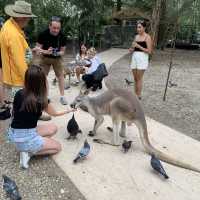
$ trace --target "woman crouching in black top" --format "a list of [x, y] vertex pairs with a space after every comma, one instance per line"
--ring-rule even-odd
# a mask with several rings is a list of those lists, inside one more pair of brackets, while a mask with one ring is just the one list
[[51, 138], [57, 131], [57, 126], [52, 123], [41, 125], [36, 125], [43, 111], [47, 112], [50, 116], [60, 116], [76, 110], [73, 109], [61, 112], [56, 112], [51, 103], [47, 100], [47, 92], [46, 77], [41, 67], [35, 65], [31, 65], [27, 70], [25, 74], [25, 78], [24, 89], [19, 90], [16, 94], [14, 98], [13, 107], [13, 118], [10, 129], [8, 134], [10, 141], [14, 143], [17, 149], [20, 153], [20, 165], [24, 168], [28, 168], [28, 163], [30, 159], [30, 154], [39, 155], [51, 154], [55, 154], [61, 151], [61, 147], [60, 143], [55, 140]]

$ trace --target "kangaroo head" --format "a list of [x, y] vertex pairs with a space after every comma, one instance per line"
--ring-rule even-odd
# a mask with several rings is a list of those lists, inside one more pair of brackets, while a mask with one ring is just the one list
[[85, 90], [84, 93], [81, 89], [80, 92], [78, 96], [76, 97], [75, 97], [74, 101], [69, 105], [73, 108], [77, 108], [79, 107], [85, 111], [89, 110], [87, 108], [87, 103], [89, 99], [88, 93], [89, 95], [90, 90]]

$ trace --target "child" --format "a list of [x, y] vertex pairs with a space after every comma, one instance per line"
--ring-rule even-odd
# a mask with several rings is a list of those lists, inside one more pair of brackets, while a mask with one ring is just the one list
[[45, 74], [42, 69], [42, 68], [36, 65], [31, 65], [27, 70], [25, 74], [25, 78], [24, 89], [19, 90], [16, 94], [14, 98], [13, 107], [13, 118], [10, 129], [8, 134], [10, 141], [14, 143], [17, 149], [20, 153], [20, 165], [24, 168], [28, 168], [28, 163], [30, 159], [30, 154], [39, 155], [51, 154], [55, 154], [61, 151], [61, 147], [60, 143], [55, 140], [51, 138], [57, 131], [57, 126], [52, 123], [41, 125], [36, 125], [43, 111], [47, 112], [50, 116], [59, 116], [75, 111], [74, 109], [58, 112], [53, 108], [52, 104], [48, 101], [47, 96], [47, 82]]
[[86, 73], [82, 78], [85, 83], [87, 88], [92, 88], [92, 91], [96, 91], [99, 87], [100, 90], [102, 87], [102, 80], [100, 81], [95, 81], [93, 75], [93, 73], [97, 70], [98, 66], [102, 63], [101, 62], [99, 58], [96, 54], [96, 51], [94, 47], [92, 47], [88, 50], [87, 54], [88, 52], [88, 57], [90, 64], [91, 62], [90, 66], [85, 68], [86, 69]]

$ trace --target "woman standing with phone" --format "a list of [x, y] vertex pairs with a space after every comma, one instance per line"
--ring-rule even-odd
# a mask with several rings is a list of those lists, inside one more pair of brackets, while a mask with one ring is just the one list
[[137, 21], [137, 34], [132, 44], [132, 47], [128, 50], [132, 53], [132, 58], [130, 67], [131, 67], [135, 83], [135, 92], [139, 99], [141, 100], [141, 96], [143, 81], [143, 76], [146, 69], [148, 68], [149, 64], [149, 56], [152, 52], [152, 40], [149, 34], [147, 33], [146, 32], [146, 25], [145, 21], [139, 20], [141, 21]]

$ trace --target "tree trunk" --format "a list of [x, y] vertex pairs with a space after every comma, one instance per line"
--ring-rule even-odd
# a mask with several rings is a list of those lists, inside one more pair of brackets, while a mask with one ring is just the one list
[[117, 11], [120, 11], [122, 6], [122, 1], [121, 0], [117, 0]]
[[156, 0], [155, 5], [153, 9], [151, 23], [151, 34], [153, 42], [154, 47], [156, 47], [157, 46], [158, 36], [160, 22], [162, 10], [162, 5], [165, 5], [166, 4], [166, 0]]
[[164, 0], [161, 6], [160, 25], [159, 23], [158, 31], [157, 46], [159, 48], [163, 50], [165, 46], [166, 41], [168, 38], [167, 36], [169, 25], [166, 19], [166, 15], [167, 9], [166, 11], [167, 0]]

